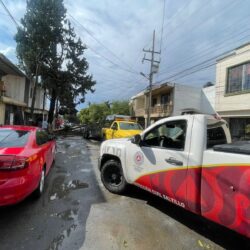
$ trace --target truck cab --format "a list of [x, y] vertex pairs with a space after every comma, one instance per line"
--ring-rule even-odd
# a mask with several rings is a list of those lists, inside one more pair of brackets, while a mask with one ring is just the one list
[[176, 117], [165, 118], [152, 125], [140, 134], [131, 139], [120, 139], [107, 141], [102, 144], [100, 155], [100, 163], [101, 177], [105, 187], [113, 193], [120, 193], [124, 191], [128, 184], [133, 184], [192, 212], [203, 216], [249, 237], [250, 233], [250, 219], [249, 215], [250, 207], [250, 142], [249, 146], [249, 153], [231, 153], [213, 149], [220, 144], [230, 145], [231, 139], [228, 127], [225, 121], [206, 115], [185, 115]]
[[130, 119], [118, 118], [116, 118], [112, 123], [110, 127], [106, 128], [103, 128], [102, 132], [103, 134], [103, 138], [107, 140], [111, 139], [120, 138], [126, 138], [131, 137], [142, 132], [142, 128], [139, 124], [134, 121]]

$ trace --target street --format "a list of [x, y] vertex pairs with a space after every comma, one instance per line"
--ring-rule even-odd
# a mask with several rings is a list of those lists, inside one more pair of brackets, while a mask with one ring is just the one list
[[14, 206], [0, 208], [0, 249], [78, 249], [250, 249], [250, 245], [245, 238], [225, 228], [201, 218], [146, 192], [135, 187], [131, 187], [130, 191], [124, 196], [114, 195], [105, 190], [101, 182], [97, 164], [100, 143], [95, 141], [88, 141], [79, 136], [70, 137], [59, 137], [57, 141], [57, 153], [55, 163], [47, 178], [45, 191], [40, 200], [35, 200], [32, 196]]

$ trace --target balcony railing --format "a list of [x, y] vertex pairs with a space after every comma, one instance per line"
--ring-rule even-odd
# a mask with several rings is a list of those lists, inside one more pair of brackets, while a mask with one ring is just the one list
[[[151, 107], [150, 112], [151, 117], [160, 117], [169, 116], [171, 114], [172, 110], [172, 105], [168, 104], [166, 105], [157, 105], [153, 107]], [[147, 109], [141, 108], [134, 110], [134, 112], [136, 117], [147, 116]]]
[[143, 108], [138, 109], [134, 110], [135, 116], [138, 117], [143, 117], [145, 114], [145, 109]]
[[157, 117], [161, 117], [170, 115], [172, 111], [172, 105], [167, 104], [163, 105], [157, 105], [153, 107], [152, 106], [150, 111], [152, 112], [150, 112], [152, 117], [154, 116]]

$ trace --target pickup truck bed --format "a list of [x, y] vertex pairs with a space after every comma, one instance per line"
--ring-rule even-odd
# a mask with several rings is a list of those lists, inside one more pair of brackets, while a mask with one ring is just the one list
[[228, 144], [217, 145], [213, 147], [214, 151], [233, 153], [240, 154], [245, 154], [250, 155], [250, 141], [239, 141], [241, 142], [236, 142]]

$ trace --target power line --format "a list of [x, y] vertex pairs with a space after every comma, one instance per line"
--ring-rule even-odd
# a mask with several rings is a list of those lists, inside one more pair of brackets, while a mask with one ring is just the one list
[[[250, 30], [249, 28], [244, 30], [236, 34], [234, 33], [230, 33], [229, 36], [223, 36], [223, 41], [219, 41], [211, 46], [203, 46], [198, 49], [200, 49], [199, 53], [200, 52], [204, 53], [202, 52], [209, 51], [211, 48], [214, 52], [214, 48], [216, 45], [216, 50], [218, 50], [217, 44], [218, 45], [222, 45], [218, 47], [224, 46], [223, 47], [225, 46], [225, 41], [228, 42], [228, 39], [231, 38], [238, 38], [235, 36], [238, 36]], [[235, 25], [235, 22], [232, 26], [232, 24], [225, 27], [226, 29], [221, 30], [220, 32], [223, 32], [223, 34], [228, 30], [230, 30], [227, 28], [230, 28]], [[195, 54], [194, 56], [188, 57], [188, 60], [189, 62], [191, 58], [195, 58], [196, 56]], [[236, 23], [237, 27], [238, 27], [241, 22], [242, 24], [242, 20], [238, 23]], [[171, 50], [171, 53], [175, 52], [180, 49], [175, 49], [177, 50]], [[244, 22], [246, 19], [250, 19], [249, 18], [248, 16], [245, 20], [243, 18]], [[185, 43], [186, 46], [190, 45], [186, 43]], [[204, 49], [204, 51], [201, 51], [201, 49]], [[161, 72], [160, 74], [164, 73], [165, 72]], [[241, 25], [239, 26], [243, 26], [245, 25]], [[183, 61], [188, 61], [186, 60], [185, 60]], [[171, 66], [170, 68], [172, 68]], [[164, 61], [164, 58], [163, 59]]]
[[160, 46], [160, 52], [162, 47], [162, 43], [164, 28], [165, 16], [165, 12], [166, 0], [163, 0], [163, 8], [162, 23], [161, 31]]
[[[213, 19], [218, 16], [222, 13], [226, 12], [227, 11], [231, 8], [236, 4], [239, 2], [232, 0], [234, 1], [232, 1], [228, 4], [227, 5], [227, 6], [220, 11], [216, 13], [217, 14], [211, 16], [211, 17], [206, 19], [202, 24], [202, 25], [199, 23], [195, 23], [196, 25], [192, 27], [192, 26], [189, 26], [189, 31], [192, 28], [192, 31], [196, 30], [196, 27], [200, 27], [202, 26], [210, 20]], [[207, 1], [208, 2], [204, 5], [203, 5], [195, 11], [188, 17], [190, 18], [192, 16], [201, 9], [203, 8], [211, 2]], [[175, 32], [177, 28], [180, 27], [181, 24], [183, 24], [183, 22], [181, 23], [175, 27], [174, 26]], [[168, 32], [170, 33], [165, 35], [167, 36], [168, 35], [170, 36], [176, 33], [174, 32], [170, 32], [172, 33]], [[168, 47], [166, 45], [166, 47], [162, 49], [164, 50]]]
[[11, 13], [8, 9], [7, 7], [2, 0], [0, 0], [1, 3], [3, 7], [7, 13], [8, 15], [11, 19], [17, 28], [19, 27], [19, 25]]
[[[82, 24], [77, 20], [70, 14], [67, 14], [77, 23], [81, 26], [83, 30], [84, 30], [98, 43], [104, 48], [111, 54], [119, 61], [125, 65], [131, 70], [129, 71], [133, 71], [133, 70], [130, 65], [125, 62], [112, 51], [108, 48], [99, 40], [93, 35], [91, 31], [90, 31]], [[138, 72], [134, 71], [134, 73], [139, 74]]]
[[[85, 43], [85, 46], [95, 54], [101, 57], [113, 65], [117, 67], [121, 70], [134, 74], [138, 75], [140, 74], [136, 73], [135, 72], [128, 69], [121, 67], [123, 66], [116, 64], [118, 63], [113, 62], [112, 60], [96, 51], [96, 50]], [[76, 23], [76, 21], [74, 21], [75, 19], [72, 21]]]
[[[194, 73], [201, 71], [210, 67], [217, 64], [217, 61], [214, 62], [209, 64], [208, 64], [201, 68], [197, 69], [195, 67], [201, 66], [206, 63], [200, 64], [198, 64], [182, 71], [176, 74], [162, 80], [157, 83], [161, 83], [161, 82], [170, 80], [172, 78], [176, 79], [180, 79]], [[185, 73], [185, 72], [189, 70], [192, 69], [194, 70], [190, 72], [187, 72], [186, 74], [182, 75], [181, 74]], [[244, 51], [243, 52], [236, 54], [238, 55], [240, 55], [246, 52]], [[232, 52], [232, 50], [227, 53], [228, 54], [230, 52]], [[227, 52], [223, 53], [226, 54], [226, 53]], [[209, 61], [210, 60], [206, 61], [209, 62]], [[178, 76], [180, 77], [177, 76], [180, 75], [182, 76]], [[230, 65], [229, 63], [228, 65]], [[177, 77], [175, 77], [176, 75]]]
[[[214, 52], [217, 51], [218, 51], [225, 47], [225, 43], [221, 44], [221, 42], [219, 42], [209, 47], [205, 50], [200, 53], [197, 54], [188, 58], [187, 60], [182, 60], [182, 62], [171, 67], [164, 68], [166, 69], [160, 73], [158, 74], [161, 75], [162, 75], [166, 73], [171, 69], [173, 71], [181, 66], [193, 61], [193, 58], [197, 59], [198, 58], [206, 56], [204, 55], [209, 55]], [[225, 40], [229, 41], [228, 45], [230, 44], [234, 44], [243, 40], [244, 40], [249, 37], [249, 34], [243, 37], [242, 37], [236, 41], [233, 39], [232, 40], [224, 39]], [[238, 34], [236, 35], [240, 35], [245, 33], [249, 31], [250, 30], [249, 28]], [[233, 38], [236, 36], [234, 34]], [[220, 46], [216, 46], [219, 45], [220, 43]], [[213, 48], [216, 47], [216, 49]], [[207, 53], [204, 53], [205, 52]]]
[[97, 55], [101, 57], [115, 66], [120, 68], [121, 70], [134, 74], [138, 75], [139, 74], [132, 71], [126, 69], [115, 63], [111, 60], [98, 52], [94, 49], [88, 45], [85, 46], [88, 48]]

